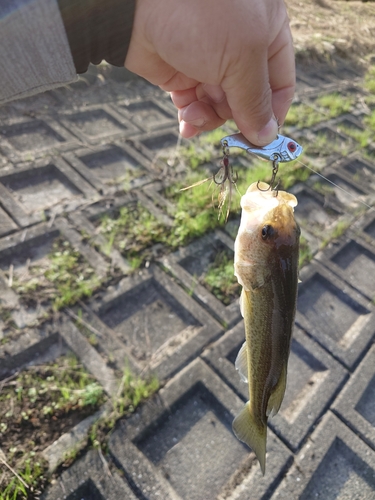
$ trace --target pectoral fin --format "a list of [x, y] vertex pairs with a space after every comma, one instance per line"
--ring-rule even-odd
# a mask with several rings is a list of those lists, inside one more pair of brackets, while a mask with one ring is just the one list
[[286, 386], [287, 374], [287, 370], [286, 365], [283, 369], [278, 382], [273, 391], [268, 401], [267, 409], [266, 413], [267, 417], [271, 417], [277, 414], [279, 410], [283, 400], [285, 392]]
[[239, 440], [247, 444], [255, 453], [258, 459], [263, 475], [265, 474], [266, 449], [267, 427], [265, 424], [258, 424], [253, 417], [250, 411], [249, 401], [247, 402], [243, 409], [237, 416], [233, 422], [232, 427], [234, 433]]
[[235, 363], [235, 367], [236, 369], [239, 373], [241, 380], [246, 383], [248, 382], [248, 372], [247, 351], [247, 345], [245, 340], [237, 356]]

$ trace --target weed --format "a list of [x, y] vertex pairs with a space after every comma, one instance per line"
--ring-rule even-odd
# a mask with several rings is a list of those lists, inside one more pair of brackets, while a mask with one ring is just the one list
[[223, 304], [228, 305], [236, 298], [240, 295], [240, 287], [234, 274], [233, 256], [229, 256], [227, 252], [221, 251], [216, 254], [214, 262], [209, 267], [203, 279], [204, 283], [207, 287]]
[[330, 118], [334, 118], [342, 114], [347, 113], [351, 110], [355, 102], [354, 97], [350, 96], [345, 96], [337, 92], [327, 94], [323, 95], [317, 98], [315, 102], [318, 107]]
[[89, 443], [95, 447], [105, 447], [108, 434], [113, 428], [116, 422], [121, 418], [133, 412], [141, 402], [147, 399], [159, 389], [159, 382], [155, 377], [151, 377], [146, 380], [138, 376], [135, 376], [127, 366], [123, 371], [117, 394], [111, 399], [111, 410], [105, 413], [103, 417], [93, 424], [89, 432]]
[[83, 297], [90, 297], [95, 290], [101, 285], [101, 281], [95, 273], [94, 269], [90, 267], [80, 253], [73, 248], [69, 242], [59, 238], [54, 242], [51, 254], [48, 257], [48, 262], [43, 266], [29, 266], [23, 274], [14, 276], [12, 286], [19, 295], [26, 300], [51, 301], [54, 310], [59, 310], [62, 308], [73, 304]]
[[100, 221], [98, 231], [107, 237], [108, 243], [108, 252], [113, 244], [118, 247], [122, 253], [129, 261], [133, 269], [138, 268], [146, 258], [141, 252], [155, 243], [165, 243], [168, 236], [168, 228], [159, 221], [145, 208], [139, 203], [122, 206], [114, 218], [106, 214]]
[[342, 236], [350, 226], [350, 221], [346, 219], [341, 219], [343, 220], [339, 220], [332, 230], [330, 234], [323, 240], [322, 244], [322, 248], [324, 248], [329, 242]]
[[187, 146], [181, 147], [179, 150], [179, 155], [182, 159], [186, 161], [187, 165], [190, 169], [195, 170], [202, 165], [210, 161], [211, 157], [211, 152], [207, 150], [198, 149], [195, 143], [193, 142]]
[[325, 119], [325, 115], [316, 110], [311, 106], [307, 104], [303, 103], [293, 103], [290, 108], [286, 117], [284, 124], [286, 126], [295, 126], [299, 128], [307, 128], [312, 126], [324, 120]]
[[[359, 143], [359, 145], [363, 148], [367, 147], [373, 138], [373, 132], [367, 129], [363, 130], [358, 128], [342, 125], [338, 126], [339, 131], [343, 133], [352, 138]], [[365, 121], [366, 124], [366, 118]]]
[[306, 265], [312, 260], [313, 256], [312, 252], [306, 239], [302, 234], [300, 238], [299, 253], [299, 268], [301, 268]]
[[[2, 474], [2, 480], [7, 485], [0, 496], [1, 500], [17, 500], [25, 498], [35, 498], [40, 494], [40, 490], [47, 480], [47, 465], [41, 456], [39, 450], [49, 444], [72, 424], [73, 414], [80, 420], [97, 409], [105, 400], [104, 391], [91, 375], [85, 371], [74, 356], [67, 356], [49, 364], [31, 367], [4, 383], [0, 395], [0, 436], [4, 452], [7, 451], [7, 455], [2, 461], [0, 456], [0, 466]], [[19, 436], [22, 432], [22, 441], [19, 441]]]
[[372, 94], [375, 94], [375, 66], [371, 66], [367, 72], [365, 76], [364, 83], [364, 88], [369, 92]]

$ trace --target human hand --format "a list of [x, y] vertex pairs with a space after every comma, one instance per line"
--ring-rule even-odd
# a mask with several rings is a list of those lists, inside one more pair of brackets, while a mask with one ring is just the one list
[[276, 138], [278, 127], [277, 121], [282, 125], [292, 100], [295, 86], [295, 71], [294, 54], [287, 13], [283, 0], [137, 0], [135, 17], [131, 41], [125, 63], [126, 68], [171, 93], [172, 100], [179, 111], [180, 132], [183, 137], [190, 138], [202, 131], [211, 130], [223, 124], [228, 119], [233, 118], [239, 129], [251, 143], [264, 146]]

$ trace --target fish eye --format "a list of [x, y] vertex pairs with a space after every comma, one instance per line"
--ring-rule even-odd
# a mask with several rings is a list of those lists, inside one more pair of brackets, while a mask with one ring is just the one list
[[274, 232], [274, 230], [272, 226], [270, 225], [265, 225], [262, 229], [261, 235], [264, 240], [269, 238], [273, 236]]
[[292, 141], [290, 141], [287, 145], [288, 150], [293, 153], [296, 151], [297, 147], [296, 143]]

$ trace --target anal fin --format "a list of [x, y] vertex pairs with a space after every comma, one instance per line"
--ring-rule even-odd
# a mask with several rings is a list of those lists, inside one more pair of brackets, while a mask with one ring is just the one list
[[246, 383], [248, 382], [248, 371], [247, 350], [247, 345], [245, 340], [236, 358], [235, 363], [235, 367], [236, 369], [239, 373], [241, 380]]
[[282, 370], [280, 377], [268, 401], [267, 409], [266, 413], [267, 417], [271, 417], [277, 414], [279, 410], [283, 400], [285, 392], [286, 387], [287, 375], [287, 370], [286, 365]]

